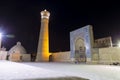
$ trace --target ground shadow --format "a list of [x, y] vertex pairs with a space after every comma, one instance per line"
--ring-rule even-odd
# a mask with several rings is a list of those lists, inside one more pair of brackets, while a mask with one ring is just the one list
[[[47, 78], [35, 79], [29, 79], [30, 80], [90, 80], [88, 79], [77, 77], [60, 77], [58, 78]], [[28, 80], [28, 79], [24, 79], [24, 80]]]

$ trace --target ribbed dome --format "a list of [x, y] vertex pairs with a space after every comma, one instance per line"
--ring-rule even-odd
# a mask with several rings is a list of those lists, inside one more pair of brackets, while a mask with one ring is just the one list
[[10, 54], [14, 53], [18, 53], [25, 54], [27, 53], [25, 49], [21, 44], [20, 42], [16, 42], [18, 43], [10, 49], [8, 53]]

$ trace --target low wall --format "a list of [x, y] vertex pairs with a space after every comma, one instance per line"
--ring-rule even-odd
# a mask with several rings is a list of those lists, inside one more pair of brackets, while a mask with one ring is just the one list
[[70, 51], [65, 51], [67, 52], [60, 52], [52, 53], [52, 61], [57, 62], [70, 62]]
[[[92, 52], [92, 61], [93, 63], [108, 64], [112, 64], [117, 62], [120, 63], [120, 47], [109, 47], [105, 48], [94, 48]], [[70, 51], [65, 51], [67, 52], [60, 52], [52, 53], [52, 61], [57, 62], [72, 62], [70, 56]]]
[[99, 58], [99, 63], [106, 64], [111, 64], [115, 62], [119, 62], [120, 64], [120, 48], [118, 47], [110, 47], [108, 48], [99, 48], [99, 56], [98, 54]]
[[22, 61], [25, 62], [27, 61], [28, 62], [32, 61], [31, 60], [31, 54], [22, 54]]

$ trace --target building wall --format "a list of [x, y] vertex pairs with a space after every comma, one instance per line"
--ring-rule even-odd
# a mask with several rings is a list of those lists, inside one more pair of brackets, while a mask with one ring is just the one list
[[98, 63], [99, 59], [99, 48], [93, 48], [92, 53], [92, 63]]
[[21, 54], [19, 53], [12, 53], [11, 55], [10, 53], [9, 59], [10, 61], [14, 61], [17, 62], [21, 61]]
[[[112, 64], [117, 62], [120, 63], [120, 48], [118, 47], [109, 47], [107, 48], [94, 48], [92, 51], [92, 63], [96, 63], [95, 64], [97, 63], [98, 64]], [[65, 51], [67, 52], [60, 52], [52, 53], [52, 58], [53, 62], [72, 62], [72, 59], [70, 57], [70, 51]]]
[[118, 47], [111, 47], [107, 48], [99, 48], [99, 63], [106, 64], [113, 64], [115, 62], [119, 62], [120, 64], [120, 48]]
[[24, 62], [29, 61], [30, 63], [31, 59], [31, 55], [30, 54], [26, 54], [16, 53], [12, 53], [11, 55], [10, 53], [9, 60], [12, 61], [19, 62], [20, 61]]
[[100, 48], [105, 47], [112, 47], [112, 41], [111, 37], [103, 37], [105, 38], [100, 38], [95, 40], [94, 47]]
[[31, 55], [29, 54], [22, 54], [22, 60], [23, 62], [26, 61], [30, 62], [31, 60]]
[[0, 51], [0, 60], [6, 60], [7, 56], [7, 51]]
[[70, 62], [71, 61], [70, 58], [70, 51], [65, 51], [67, 52], [60, 52], [52, 53], [52, 61], [55, 62]]

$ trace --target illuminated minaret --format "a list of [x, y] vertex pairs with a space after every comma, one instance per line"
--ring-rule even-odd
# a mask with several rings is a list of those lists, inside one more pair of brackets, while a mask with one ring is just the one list
[[46, 61], [44, 62], [49, 61], [49, 54], [50, 56], [49, 51], [49, 28], [48, 30], [49, 19], [50, 13], [46, 10], [42, 11], [41, 12], [41, 26], [39, 39], [37, 52], [36, 61]]

